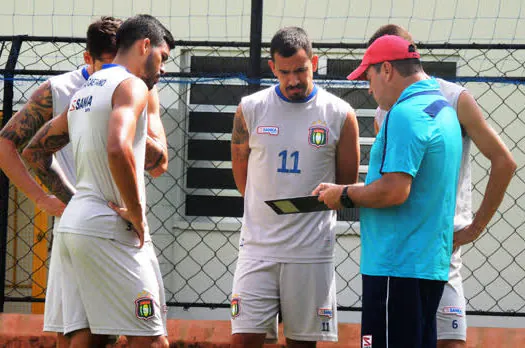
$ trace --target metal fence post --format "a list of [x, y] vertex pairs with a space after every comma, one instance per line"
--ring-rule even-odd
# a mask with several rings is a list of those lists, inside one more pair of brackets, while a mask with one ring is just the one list
[[250, 62], [249, 77], [253, 79], [260, 79], [261, 75], [261, 59], [262, 39], [263, 5], [263, 0], [252, 0], [251, 5], [251, 16], [250, 39]]
[[[8, 223], [9, 193], [9, 181], [6, 175], [0, 170], [0, 280], [2, 285], [0, 288], [0, 313], [4, 311], [6, 264]], [[13, 85], [14, 72], [22, 43], [26, 36], [17, 36], [13, 38], [11, 49], [5, 68], [4, 81], [3, 110], [2, 127], [8, 122], [12, 115], [13, 111], [13, 93], [14, 83]]]

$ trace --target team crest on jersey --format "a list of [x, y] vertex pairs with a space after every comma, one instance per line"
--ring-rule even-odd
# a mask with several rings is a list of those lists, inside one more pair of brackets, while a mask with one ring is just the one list
[[362, 337], [362, 348], [372, 348], [372, 335], [365, 335], [363, 336]]
[[148, 320], [153, 317], [154, 317], [155, 313], [154, 306], [154, 301], [150, 294], [146, 292], [141, 292], [143, 293], [139, 293], [138, 297], [135, 301], [135, 309], [136, 317], [143, 320]]
[[232, 296], [231, 305], [231, 315], [232, 319], [236, 318], [239, 315], [240, 311], [240, 298], [238, 295], [234, 295]]
[[257, 129], [257, 134], [266, 134], [276, 136], [279, 134], [279, 127], [273, 126], [258, 126]]
[[93, 97], [91, 95], [84, 97], [80, 98], [76, 98], [71, 101], [70, 107], [69, 111], [80, 110], [84, 109], [85, 112], [90, 111], [90, 109], [92, 102]]
[[326, 123], [320, 121], [316, 121], [309, 129], [308, 140], [309, 144], [317, 148], [324, 146], [327, 144], [328, 136], [328, 128], [326, 127]]

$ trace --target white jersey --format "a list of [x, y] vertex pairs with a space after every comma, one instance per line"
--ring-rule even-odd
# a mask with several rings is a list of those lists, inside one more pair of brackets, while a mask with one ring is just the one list
[[[49, 80], [52, 94], [53, 112], [53, 117], [56, 117], [66, 110], [73, 94], [82, 87], [89, 77], [87, 66], [79, 69], [63, 74], [52, 77]], [[74, 185], [76, 184], [76, 179], [71, 142], [54, 155], [64, 173], [69, 181]]]
[[310, 263], [315, 262], [329, 262], [333, 260], [336, 218], [335, 211], [329, 211], [301, 214], [278, 215], [264, 202], [268, 200], [309, 195], [320, 182], [335, 182], [336, 168], [336, 149], [347, 114], [352, 110], [349, 104], [324, 90], [316, 87], [309, 97], [301, 102], [289, 102], [281, 93], [278, 86], [274, 86], [241, 99], [241, 106], [249, 134], [250, 153], [248, 163], [248, 172], [244, 203], [244, 212], [239, 249], [239, 258], [247, 258], [280, 262]]
[[[72, 146], [77, 178], [76, 192], [66, 208], [60, 222], [57, 232], [67, 232], [117, 240], [127, 244], [138, 245], [139, 241], [134, 231], [128, 229], [128, 224], [108, 206], [108, 202], [114, 202], [120, 206], [124, 206], [119, 191], [114, 181], [109, 167], [107, 151], [108, 126], [112, 108], [112, 97], [115, 90], [120, 83], [128, 78], [137, 78], [120, 65], [106, 65], [102, 70], [93, 74], [79, 91], [73, 95], [70, 105], [68, 115], [69, 134]], [[133, 144], [133, 151], [135, 158], [137, 180], [140, 188], [141, 202], [145, 208], [145, 193], [144, 172], [145, 149], [147, 129], [147, 115], [146, 107], [137, 122], [135, 138]], [[148, 228], [146, 228], [145, 241], [151, 240]]]
[[[463, 147], [461, 164], [458, 183], [458, 187], [456, 199], [456, 205], [454, 221], [454, 231], [460, 230], [468, 225], [472, 222], [472, 204], [471, 181], [471, 170], [470, 155], [471, 139], [462, 128]], [[436, 79], [440, 85], [440, 90], [443, 95], [451, 105], [457, 111], [457, 105], [460, 94], [466, 89], [462, 86], [438, 78]], [[381, 127], [387, 112], [377, 108], [375, 116], [375, 119], [379, 127]]]

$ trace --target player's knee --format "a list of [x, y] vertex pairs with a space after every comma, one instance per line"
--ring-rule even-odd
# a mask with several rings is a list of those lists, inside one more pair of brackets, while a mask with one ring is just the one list
[[236, 333], [231, 336], [231, 340], [230, 344], [231, 348], [252, 348], [263, 347], [265, 338], [265, 334], [251, 333]]
[[287, 347], [290, 348], [316, 348], [316, 341], [300, 341], [289, 339], [287, 337], [286, 341]]
[[466, 348], [466, 342], [461, 340], [438, 340], [437, 343], [437, 348]]
[[128, 343], [130, 348], [148, 347], [153, 348], [169, 348], [169, 342], [166, 336], [128, 336]]
[[57, 333], [57, 348], [68, 348], [70, 345], [70, 338], [62, 333]]

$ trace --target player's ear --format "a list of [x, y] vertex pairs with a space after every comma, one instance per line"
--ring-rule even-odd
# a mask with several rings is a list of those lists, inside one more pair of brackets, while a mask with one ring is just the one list
[[141, 55], [145, 55], [148, 54], [150, 49], [151, 49], [151, 42], [149, 38], [145, 38], [141, 40], [139, 40], [138, 44], [140, 53]]
[[319, 58], [317, 55], [313, 55], [311, 60], [312, 64], [312, 71], [315, 72], [316, 72], [318, 68], [318, 64]]
[[274, 75], [277, 77], [277, 75], [275, 73], [275, 64], [273, 60], [271, 59], [269, 59], [268, 62], [268, 64]]
[[392, 65], [389, 61], [385, 61], [382, 65], [381, 69], [384, 69], [386, 80], [389, 81], [392, 79], [394, 70]]
[[90, 65], [91, 65], [95, 62], [94, 61], [92, 57], [88, 51], [85, 51], [83, 54], [83, 56], [85, 64]]

